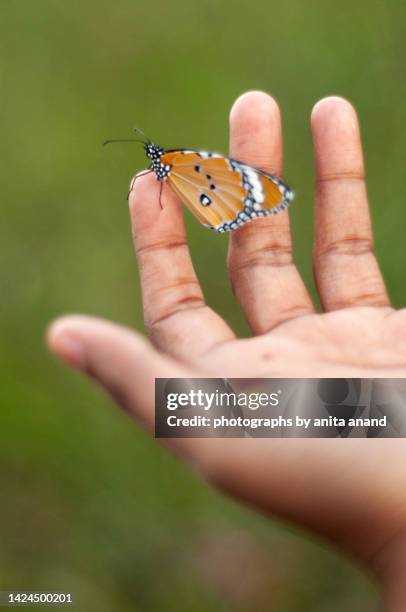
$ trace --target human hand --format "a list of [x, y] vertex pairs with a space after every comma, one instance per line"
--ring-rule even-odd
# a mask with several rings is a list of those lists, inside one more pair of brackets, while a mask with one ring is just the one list
[[[314, 255], [315, 278], [324, 312], [318, 315], [292, 259], [288, 213], [256, 220], [231, 233], [228, 263], [232, 286], [253, 331], [253, 338], [237, 339], [227, 323], [206, 305], [193, 268], [186, 239], [181, 205], [167, 187], [163, 193], [163, 210], [159, 203], [159, 185], [152, 175], [137, 179], [130, 198], [131, 221], [142, 286], [145, 321], [152, 345], [136, 333], [105, 321], [83, 316], [66, 317], [54, 323], [49, 332], [49, 344], [62, 359], [95, 377], [136, 420], [152, 430], [154, 418], [154, 377], [406, 377], [406, 310], [395, 312], [391, 307], [374, 253], [358, 124], [354, 109], [342, 98], [326, 98], [313, 108], [312, 121], [316, 166], [316, 217]], [[387, 588], [389, 605], [397, 608], [395, 587], [406, 552], [402, 542], [406, 521], [406, 496], [404, 492], [406, 449], [403, 440], [359, 439], [178, 439], [168, 441], [175, 451], [197, 467], [208, 480], [221, 489], [265, 511], [300, 524], [333, 541], [377, 573]], [[231, 112], [231, 156], [277, 175], [282, 175], [282, 135], [279, 110], [272, 98], [260, 92], [251, 92], [238, 99]]]

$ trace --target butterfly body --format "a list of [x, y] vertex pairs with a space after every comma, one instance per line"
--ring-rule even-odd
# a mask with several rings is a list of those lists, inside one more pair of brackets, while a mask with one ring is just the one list
[[203, 225], [221, 233], [234, 230], [251, 220], [275, 214], [285, 209], [290, 204], [295, 194], [279, 179], [270, 174], [236, 160], [227, 158], [218, 154], [193, 150], [172, 150], [166, 151], [158, 145], [148, 142], [144, 147], [146, 155], [150, 162], [150, 168], [155, 174], [158, 181], [167, 181], [171, 188]]
[[144, 147], [147, 158], [150, 160], [150, 167], [155, 173], [158, 180], [161, 181], [165, 180], [169, 176], [170, 170], [170, 166], [162, 162], [161, 159], [165, 152], [160, 146], [152, 143], [146, 143]]

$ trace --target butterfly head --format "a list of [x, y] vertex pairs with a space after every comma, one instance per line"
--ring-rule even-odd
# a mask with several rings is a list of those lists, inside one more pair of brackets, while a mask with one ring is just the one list
[[151, 161], [152, 165], [155, 162], [159, 162], [161, 156], [163, 155], [164, 151], [160, 146], [153, 143], [147, 142], [149, 143], [145, 143], [144, 148], [147, 158]]
[[125, 142], [135, 142], [143, 144], [145, 153], [150, 163], [150, 169], [154, 171], [157, 179], [160, 181], [164, 181], [169, 175], [171, 170], [171, 166], [162, 162], [161, 159], [165, 152], [163, 148], [158, 145], [151, 142], [139, 128], [134, 128], [135, 133], [139, 133], [143, 136], [143, 140], [137, 139], [111, 139], [104, 141], [103, 145], [106, 145], [110, 143]]

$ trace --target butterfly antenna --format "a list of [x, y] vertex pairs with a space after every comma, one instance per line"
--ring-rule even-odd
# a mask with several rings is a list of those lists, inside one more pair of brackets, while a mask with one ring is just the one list
[[135, 139], [107, 139], [109, 140], [105, 140], [102, 144], [102, 146], [106, 146], [107, 144], [114, 143], [131, 142], [135, 142], [140, 143], [145, 145], [145, 142], [141, 140]]
[[151, 144], [151, 141], [146, 135], [140, 128], [135, 127], [134, 130], [134, 132], [141, 134], [146, 140], [147, 143], [150, 144]]

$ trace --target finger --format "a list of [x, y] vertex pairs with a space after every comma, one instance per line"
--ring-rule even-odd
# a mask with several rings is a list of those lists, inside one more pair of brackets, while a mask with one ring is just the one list
[[[48, 330], [47, 339], [50, 349], [63, 361], [87, 374], [99, 383], [137, 422], [152, 434], [154, 430], [155, 378], [198, 378], [202, 373], [185, 367], [171, 358], [156, 351], [150, 343], [138, 333], [110, 322], [92, 317], [79, 315], [70, 315], [55, 321]], [[164, 441], [173, 449], [193, 464], [201, 471], [205, 470], [208, 440], [171, 438]]]
[[[313, 308], [309, 295], [293, 262], [290, 227], [288, 214], [284, 212], [278, 215], [253, 221], [233, 232], [230, 238], [229, 257], [229, 269], [232, 286], [254, 333], [264, 333], [276, 325], [293, 317], [313, 312]], [[282, 176], [282, 132], [279, 108], [273, 98], [261, 92], [248, 92], [238, 99], [231, 110], [230, 119], [230, 142], [231, 156], [235, 158], [265, 170], [277, 176]]]
[[[187, 242], [181, 205], [167, 184], [159, 184], [153, 175], [149, 175], [136, 181], [130, 196], [130, 210], [135, 250], [139, 265], [143, 299], [145, 324], [152, 341], [166, 352], [179, 358], [189, 360], [202, 354], [217, 344], [233, 338], [233, 333], [225, 322], [205, 304], [203, 295], [193, 267]], [[160, 186], [164, 185], [161, 196], [162, 209], [160, 203]]]
[[316, 219], [314, 261], [315, 275], [322, 304], [326, 310], [334, 310], [356, 305], [387, 306], [389, 301], [385, 287], [374, 252], [373, 240], [364, 175], [364, 166], [359, 126], [355, 110], [346, 100], [336, 97], [329, 97], [318, 102], [312, 112], [312, 128], [315, 151], [316, 177]]
[[140, 335], [118, 325], [92, 317], [77, 315], [70, 315], [54, 322], [48, 332], [48, 345], [63, 361], [85, 372], [94, 378], [129, 412], [134, 413], [137, 419], [149, 429], [153, 428], [154, 421], [152, 407], [154, 403], [154, 376], [165, 377], [181, 376], [179, 366], [166, 357], [160, 354]]

